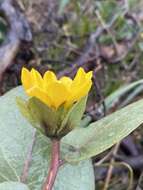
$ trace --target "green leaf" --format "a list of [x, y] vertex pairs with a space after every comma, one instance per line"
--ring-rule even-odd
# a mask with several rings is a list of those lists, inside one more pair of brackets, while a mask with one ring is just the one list
[[87, 159], [100, 153], [104, 151], [112, 146], [116, 143], [118, 142], [128, 135], [143, 123], [143, 100], [140, 100], [108, 116], [96, 122], [90, 124], [88, 127], [84, 128], [79, 128], [74, 130], [66, 136], [64, 137], [63, 142], [69, 145], [73, 149], [69, 148], [69, 151], [66, 156], [66, 160], [69, 162], [76, 162], [82, 160]]
[[[24, 164], [27, 159], [30, 147], [33, 141], [33, 135], [35, 130], [32, 126], [22, 115], [19, 111], [18, 107], [16, 103], [16, 97], [21, 96], [19, 97], [26, 98], [21, 87], [18, 87], [8, 93], [0, 98], [0, 103], [1, 107], [0, 112], [0, 183], [14, 181], [19, 182], [23, 172]], [[94, 190], [94, 179], [93, 168], [90, 160], [86, 160], [75, 165], [66, 164], [60, 168], [53, 190], [71, 190], [75, 189], [88, 190]], [[30, 190], [39, 190], [42, 188], [42, 184], [47, 174], [50, 160], [51, 147], [51, 143], [49, 139], [43, 136], [41, 133], [37, 132], [35, 145], [34, 145], [32, 153], [32, 159], [27, 177], [26, 184]], [[65, 156], [67, 151], [65, 143], [61, 149], [63, 159]], [[68, 175], [68, 180], [66, 179]]]
[[137, 87], [143, 85], [143, 80], [139, 80], [137, 81], [125, 86], [118, 89], [110, 95], [105, 99], [106, 108], [109, 109], [122, 97], [127, 93], [128, 93], [132, 90], [133, 90]]
[[5, 183], [1, 183], [0, 186], [0, 190], [29, 190], [29, 188], [24, 184], [16, 182], [3, 182]]

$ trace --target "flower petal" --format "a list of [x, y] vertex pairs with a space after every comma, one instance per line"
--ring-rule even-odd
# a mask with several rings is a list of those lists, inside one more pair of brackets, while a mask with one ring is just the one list
[[62, 104], [66, 102], [67, 98], [69, 95], [69, 91], [67, 89], [62, 83], [58, 81], [59, 82], [54, 82], [49, 84], [49, 89], [48, 94], [51, 99], [53, 103], [53, 105], [56, 109]]
[[30, 71], [28, 69], [24, 68], [22, 68], [21, 78], [22, 84], [25, 90], [32, 88], [33, 84], [33, 83]]
[[43, 77], [44, 83], [44, 90], [47, 91], [49, 90], [49, 84], [55, 81], [57, 81], [57, 78], [55, 74], [51, 71], [47, 71], [44, 75]]
[[49, 83], [57, 80], [57, 78], [55, 74], [53, 74], [55, 73], [51, 71], [47, 71], [47, 73], [46, 71], [43, 78], [45, 83], [46, 82]]
[[63, 76], [65, 77], [61, 77], [60, 80], [63, 85], [64, 85], [69, 91], [72, 83], [72, 79], [68, 78], [70, 77]]
[[73, 83], [71, 86], [71, 94], [67, 101], [66, 106], [70, 106], [72, 104], [76, 101], [80, 100], [83, 97], [87, 95], [91, 87], [92, 83], [91, 79], [92, 77], [92, 71], [91, 71], [87, 73], [85, 73], [85, 72], [81, 67], [78, 71]]
[[92, 83], [91, 79], [90, 81], [85, 82], [82, 86], [82, 83], [80, 87], [77, 87], [77, 89], [74, 89], [74, 91], [69, 98], [66, 103], [66, 107], [68, 107], [75, 102], [79, 100], [83, 97], [87, 95], [91, 87]]
[[34, 85], [39, 87], [40, 88], [44, 87], [43, 86], [43, 81], [42, 77], [40, 73], [34, 69], [32, 69], [31, 72], [31, 74], [33, 82]]
[[85, 80], [86, 73], [85, 73], [84, 69], [80, 67], [78, 70], [76, 75], [73, 81], [74, 84], [79, 84], [80, 82]]
[[41, 102], [45, 103], [46, 105], [50, 107], [52, 103], [51, 99], [50, 98], [47, 94], [48, 93], [46, 93], [38, 87], [37, 86], [33, 86], [33, 88], [29, 89], [27, 92], [27, 93], [29, 96], [38, 98]]
[[86, 73], [86, 79], [90, 80], [91, 79], [93, 75], [93, 71], [88, 71], [90, 72]]
[[83, 68], [79, 68], [75, 77], [74, 80], [70, 79], [70, 78], [65, 76], [61, 78], [58, 81], [56, 76], [52, 71], [48, 71], [45, 73], [43, 79], [39, 72], [34, 69], [32, 69], [30, 73], [26, 68], [22, 68], [22, 75], [21, 77], [22, 83], [28, 95], [31, 96], [36, 97], [50, 107], [54, 107], [57, 109], [61, 104], [70, 105], [79, 100], [83, 97], [87, 95], [91, 87], [92, 83], [91, 79], [92, 77], [92, 71], [86, 73]]

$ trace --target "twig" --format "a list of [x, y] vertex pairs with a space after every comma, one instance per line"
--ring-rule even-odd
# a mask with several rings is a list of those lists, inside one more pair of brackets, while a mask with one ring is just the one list
[[22, 174], [20, 178], [20, 180], [22, 183], [26, 183], [26, 182], [28, 175], [30, 165], [32, 158], [32, 153], [36, 138], [36, 130], [34, 130], [33, 133], [32, 138], [32, 142], [29, 148], [26, 160], [25, 161], [23, 169]]
[[[112, 166], [115, 166], [113, 167], [118, 166], [123, 166], [127, 168], [129, 172], [129, 184], [127, 190], [131, 190], [133, 185], [133, 178], [134, 176], [133, 171], [130, 165], [125, 162], [116, 162], [112, 163]], [[103, 164], [105, 163], [101, 164], [100, 166], [106, 167], [110, 164], [107, 163]], [[96, 166], [99, 167], [99, 165]]]
[[[105, 184], [103, 188], [103, 190], [107, 190], [110, 182], [111, 176], [112, 178], [112, 173], [114, 166], [113, 167], [115, 160], [115, 158], [113, 157], [110, 162], [110, 164], [107, 175], [105, 182]], [[113, 151], [113, 155], [116, 155], [118, 151], [120, 144], [120, 142], [116, 144]]]
[[95, 163], [95, 166], [99, 166], [104, 162], [108, 160], [112, 155], [112, 151], [109, 152], [109, 153], [105, 155], [102, 159]]
[[99, 11], [96, 10], [95, 12], [97, 16], [97, 17], [105, 30], [106, 30], [108, 34], [111, 38], [115, 49], [116, 54], [118, 55], [118, 46], [115, 38], [111, 32], [111, 29], [107, 26], [106, 25], [106, 24], [102, 18], [102, 17], [99, 12]]
[[60, 159], [60, 141], [56, 139], [52, 139], [52, 149], [51, 162], [49, 171], [46, 181], [44, 183], [42, 190], [52, 190], [52, 188], [54, 184], [57, 174], [58, 170], [61, 165], [62, 161]]

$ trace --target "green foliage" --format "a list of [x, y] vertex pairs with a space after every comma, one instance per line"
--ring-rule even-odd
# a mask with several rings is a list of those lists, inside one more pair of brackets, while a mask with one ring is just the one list
[[128, 93], [129, 95], [129, 92], [134, 90], [134, 89], [143, 85], [143, 80], [139, 80], [139, 81], [134, 82], [128, 85], [123, 86], [118, 89], [109, 95], [105, 100], [105, 102], [107, 109], [110, 109], [117, 101], [118, 100], [124, 96]]
[[99, 42], [102, 44], [107, 45], [111, 45], [112, 43], [112, 37], [107, 34], [103, 34], [99, 39]]
[[[121, 140], [131, 132], [143, 123], [143, 111], [142, 113], [143, 105], [143, 100], [140, 100], [96, 122], [92, 123], [86, 128], [79, 128], [75, 129], [67, 135], [62, 139], [62, 158], [67, 160], [67, 162], [72, 163], [78, 163], [80, 160], [81, 162], [73, 166], [69, 164], [67, 164], [61, 168], [56, 181], [55, 186], [55, 190], [73, 189], [75, 186], [75, 189], [80, 189], [84, 190], [89, 189], [93, 190], [94, 186], [94, 181], [93, 170], [90, 162], [88, 161], [82, 161], [96, 155], [109, 148], [116, 143]], [[0, 126], [0, 162], [2, 166], [0, 173], [0, 182], [2, 183], [6, 181], [19, 181], [22, 173], [25, 160], [29, 147], [32, 142], [33, 129], [30, 124], [20, 114], [16, 105], [15, 98], [16, 96], [20, 96], [25, 97], [21, 88], [19, 87], [6, 94], [6, 95], [0, 98], [1, 107], [0, 114], [1, 125]], [[33, 151], [32, 156], [32, 162], [29, 171], [27, 182], [28, 187], [31, 189], [39, 190], [46, 174], [47, 174], [48, 166], [50, 159], [51, 146], [48, 138], [44, 137], [41, 133], [37, 133], [36, 140]], [[134, 87], [138, 84], [139, 85], [142, 81], [132, 85], [128, 90]], [[66, 179], [67, 174], [69, 178], [68, 184]], [[124, 89], [117, 93], [119, 94], [123, 93]], [[75, 113], [73, 114], [77, 114], [80, 110], [76, 111], [73, 109]], [[82, 173], [82, 179], [80, 179], [81, 175], [81, 171], [84, 175]], [[69, 188], [69, 183], [71, 184]]]
[[[0, 112], [0, 162], [1, 166], [0, 173], [0, 183], [13, 181], [18, 182], [20, 181], [20, 177], [22, 174], [24, 164], [30, 147], [33, 140], [33, 129], [30, 124], [21, 114], [18, 109], [15, 98], [18, 96], [25, 98], [25, 96], [21, 87], [20, 87], [11, 91], [4, 96], [0, 98], [0, 103], [1, 107]], [[71, 190], [75, 189], [88, 190], [94, 190], [94, 177], [93, 170], [91, 162], [88, 160], [78, 164], [71, 166], [73, 165], [66, 164], [60, 168], [57, 178], [55, 183], [54, 190]], [[30, 190], [37, 190], [41, 189], [42, 184], [47, 174], [50, 159], [51, 147], [50, 140], [44, 136], [40, 133], [37, 133], [36, 138], [36, 142], [32, 154], [32, 159], [26, 183], [29, 189]], [[66, 144], [63, 144], [61, 151], [63, 159], [65, 156], [67, 151]], [[68, 180], [66, 179], [68, 175]]]
[[[67, 161], [72, 162], [77, 162], [77, 161], [86, 159], [90, 158], [90, 157], [98, 154], [110, 147], [114, 144], [121, 140], [141, 124], [142, 124], [142, 120], [143, 114], [141, 110], [142, 110], [143, 104], [143, 100], [141, 100], [128, 106], [102, 119], [96, 122], [90, 124], [88, 127], [84, 128], [78, 128], [74, 130], [70, 133], [64, 137], [62, 141], [64, 147], [66, 144], [66, 153], [64, 156]], [[121, 90], [111, 97], [109, 103], [113, 98], [114, 100], [114, 96], [120, 95], [124, 92], [130, 90], [137, 85], [141, 84], [142, 82], [143, 81], [139, 81], [127, 88]], [[73, 149], [69, 148], [73, 146]], [[74, 148], [74, 152], [72, 151]]]
[[143, 105], [143, 100], [141, 100], [128, 106], [96, 122], [90, 124], [88, 127], [84, 128], [75, 129], [65, 137], [63, 142], [65, 142], [71, 146], [75, 149], [79, 150], [74, 152], [70, 151], [66, 154], [66, 159], [70, 162], [76, 162], [82, 160], [87, 159], [100, 153], [109, 148], [113, 145], [121, 140], [143, 123], [143, 111], [142, 113]]
[[116, 32], [116, 39], [119, 40], [124, 40], [122, 39], [130, 40], [132, 39], [134, 34], [137, 32], [138, 28], [131, 23], [132, 22], [128, 20], [122, 16], [119, 16], [116, 21], [114, 28], [114, 29]]
[[115, 15], [116, 14], [118, 13], [119, 15], [119, 12], [123, 12], [122, 11], [121, 7], [118, 7], [117, 2], [115, 0], [111, 0], [109, 1], [96, 1], [96, 5], [98, 9], [99, 10], [102, 17], [105, 22], [109, 22]]
[[29, 188], [25, 185], [21, 183], [15, 182], [3, 182], [5, 183], [1, 183], [0, 186], [0, 190], [29, 190]]

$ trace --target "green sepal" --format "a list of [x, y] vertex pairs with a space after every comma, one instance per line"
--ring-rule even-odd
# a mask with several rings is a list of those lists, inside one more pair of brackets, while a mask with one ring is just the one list
[[83, 114], [85, 110], [86, 105], [87, 97], [82, 98], [82, 99], [69, 108], [65, 108], [63, 104], [56, 110], [53, 108], [49, 108], [46, 104], [42, 103], [38, 98], [33, 97], [26, 100], [26, 101], [20, 98], [17, 98], [17, 103], [20, 110], [24, 117], [37, 129], [45, 135], [51, 138], [61, 138], [64, 136], [76, 127], [78, 127], [80, 124], [81, 119]]
[[37, 123], [37, 119], [34, 117], [33, 116], [31, 113], [31, 109], [29, 107], [29, 100], [25, 100], [20, 97], [16, 97], [16, 102], [21, 113], [31, 124], [31, 125], [37, 129], [41, 132], [44, 133], [44, 131], [40, 126], [38, 121]]
[[69, 129], [67, 130], [70, 131], [75, 128], [80, 126], [81, 119], [85, 110], [86, 106], [87, 98], [87, 96], [86, 96], [84, 97], [72, 106], [68, 112], [64, 120], [63, 120], [60, 128], [59, 130], [61, 133], [63, 129], [63, 132], [65, 128]]
[[56, 138], [60, 138], [61, 135], [57, 134], [57, 131], [61, 124], [63, 118], [65, 117], [67, 110], [65, 110], [63, 106], [59, 107], [58, 111], [52, 108], [50, 108], [45, 104], [41, 102], [41, 101], [34, 97], [32, 98], [30, 98], [29, 101], [28, 106], [30, 110], [30, 112], [32, 116], [37, 123], [39, 123], [40, 126], [44, 132], [43, 132], [46, 136]]

